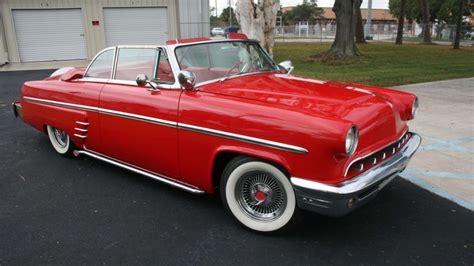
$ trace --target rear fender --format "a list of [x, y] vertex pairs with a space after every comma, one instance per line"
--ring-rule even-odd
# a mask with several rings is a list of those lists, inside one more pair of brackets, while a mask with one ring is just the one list
[[88, 117], [86, 111], [74, 110], [57, 106], [53, 106], [30, 102], [22, 100], [23, 120], [39, 130], [43, 131], [46, 125], [49, 125], [60, 129], [66, 131], [73, 141], [78, 147], [82, 147], [87, 138], [88, 124], [87, 126]]

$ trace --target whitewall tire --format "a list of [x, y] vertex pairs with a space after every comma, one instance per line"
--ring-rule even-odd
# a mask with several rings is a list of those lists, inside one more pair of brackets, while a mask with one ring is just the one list
[[238, 157], [230, 162], [225, 169], [222, 176], [220, 190], [222, 200], [226, 206], [237, 220], [245, 226], [253, 230], [261, 232], [270, 232], [279, 230], [284, 228], [291, 223], [292, 219], [295, 215], [296, 205], [296, 197], [292, 186], [288, 178], [281, 170], [269, 163], [246, 157]]
[[69, 156], [71, 156], [75, 147], [71, 140], [70, 139], [69, 135], [64, 131], [51, 126], [47, 125], [47, 133], [50, 141], [52, 145], [56, 152], [62, 155]]

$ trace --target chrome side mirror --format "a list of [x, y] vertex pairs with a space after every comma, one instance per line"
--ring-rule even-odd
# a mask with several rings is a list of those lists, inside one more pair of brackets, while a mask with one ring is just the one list
[[147, 90], [151, 91], [155, 92], [160, 91], [156, 85], [151, 81], [148, 78], [145, 74], [139, 74], [138, 76], [137, 74], [136, 81], [137, 85], [143, 87], [149, 84], [151, 88], [150, 88]]
[[144, 74], [139, 74], [138, 76], [137, 74], [136, 81], [137, 85], [142, 86], [146, 86], [146, 83], [147, 85], [149, 81], [147, 76]]
[[281, 62], [280, 61], [279, 66], [280, 68], [286, 71], [286, 72], [289, 76], [290, 74], [294, 68], [291, 61], [290, 60], [286, 60]]
[[178, 79], [180, 86], [186, 90], [190, 90], [195, 91], [195, 85], [196, 77], [194, 73], [189, 71], [180, 71], [178, 75]]

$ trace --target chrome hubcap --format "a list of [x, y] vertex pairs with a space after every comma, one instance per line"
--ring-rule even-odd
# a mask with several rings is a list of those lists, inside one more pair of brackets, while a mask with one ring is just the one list
[[60, 130], [56, 128], [53, 129], [54, 136], [58, 144], [62, 147], [66, 147], [68, 139], [68, 136], [65, 131]]
[[244, 213], [250, 217], [262, 221], [271, 221], [280, 217], [286, 207], [286, 194], [282, 184], [274, 177], [269, 173], [258, 171], [251, 172], [241, 177], [236, 186], [236, 199]]

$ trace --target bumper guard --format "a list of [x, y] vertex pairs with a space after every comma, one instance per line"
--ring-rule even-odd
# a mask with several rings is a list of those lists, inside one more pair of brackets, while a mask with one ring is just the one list
[[19, 117], [22, 118], [22, 107], [20, 103], [18, 102], [12, 102], [13, 114], [14, 112], [15, 117]]
[[411, 137], [408, 141], [396, 154], [365, 172], [347, 181], [334, 185], [321, 183], [300, 178], [292, 177], [291, 180], [295, 190], [298, 205], [300, 208], [331, 216], [342, 216], [361, 206], [375, 197], [378, 192], [395, 178], [399, 173], [405, 169], [410, 159], [421, 144], [421, 138], [419, 135], [412, 133]]

